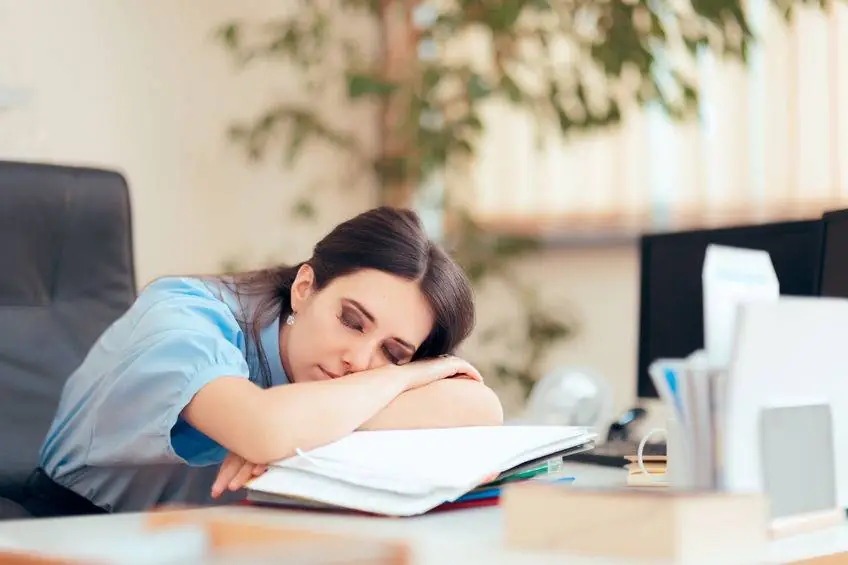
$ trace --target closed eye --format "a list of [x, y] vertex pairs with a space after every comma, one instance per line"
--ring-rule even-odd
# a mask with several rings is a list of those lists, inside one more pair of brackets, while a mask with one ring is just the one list
[[398, 365], [402, 360], [392, 353], [388, 347], [384, 347], [383, 349], [386, 359], [393, 364]]
[[363, 325], [354, 312], [347, 308], [343, 308], [339, 315], [339, 319], [342, 324], [347, 327], [356, 331], [361, 332], [363, 331], [364, 327]]
[[[361, 304], [351, 299], [344, 299], [338, 318], [341, 324], [350, 329], [361, 333], [365, 333], [365, 318], [372, 323], [376, 323], [374, 316], [367, 311]], [[414, 354], [416, 348], [406, 341], [396, 337], [389, 340], [381, 349], [384, 356], [391, 364], [399, 365], [408, 362]]]
[[414, 353], [414, 349], [408, 349], [405, 345], [401, 345], [396, 339], [393, 339], [388, 341], [386, 345], [382, 348], [387, 359], [394, 364], [399, 365], [408, 362]]

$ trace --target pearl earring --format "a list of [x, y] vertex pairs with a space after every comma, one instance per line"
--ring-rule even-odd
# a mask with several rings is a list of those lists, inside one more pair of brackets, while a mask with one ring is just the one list
[[285, 323], [290, 326], [294, 324], [295, 320], [295, 317], [293, 313], [290, 313], [287, 317]]

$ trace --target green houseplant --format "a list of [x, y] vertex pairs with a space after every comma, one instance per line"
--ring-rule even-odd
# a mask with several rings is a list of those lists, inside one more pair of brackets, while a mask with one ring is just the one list
[[[280, 147], [288, 164], [295, 163], [307, 143], [329, 143], [373, 178], [382, 204], [410, 205], [418, 201], [424, 187], [446, 172], [467, 165], [485, 128], [481, 109], [492, 99], [505, 100], [527, 111], [541, 123], [555, 123], [562, 134], [616, 126], [627, 103], [658, 103], [674, 118], [687, 119], [698, 109], [697, 79], [686, 72], [702, 48], [745, 62], [754, 37], [740, 0], [696, 0], [683, 4], [666, 0], [465, 0], [430, 2], [423, 0], [305, 0], [287, 16], [271, 21], [227, 21], [216, 32], [222, 43], [242, 66], [272, 60], [299, 72], [307, 102], [282, 99], [265, 108], [257, 108], [253, 118], [233, 125], [229, 134], [255, 160]], [[463, 205], [458, 187], [449, 186], [433, 205], [443, 212], [445, 242], [478, 285], [494, 277], [509, 286], [520, 305], [521, 319], [510, 325], [522, 328], [519, 343], [507, 345], [508, 358], [494, 360], [486, 370], [519, 385], [526, 394], [539, 375], [546, 351], [574, 333], [575, 323], [555, 314], [509, 269], [514, 259], [538, 249], [536, 239], [499, 234], [483, 229]], [[322, 93], [340, 90], [345, 105], [367, 104], [374, 109], [379, 142], [370, 146], [321, 110]], [[461, 47], [471, 33], [484, 39], [483, 57]], [[306, 195], [295, 207], [298, 214], [307, 218], [316, 214], [316, 203]], [[776, 0], [774, 5], [790, 18], [794, 1]], [[377, 49], [363, 49], [363, 37], [378, 37]], [[483, 328], [483, 337], [498, 340], [504, 332]], [[571, 54], [565, 61], [552, 55], [565, 45]]]

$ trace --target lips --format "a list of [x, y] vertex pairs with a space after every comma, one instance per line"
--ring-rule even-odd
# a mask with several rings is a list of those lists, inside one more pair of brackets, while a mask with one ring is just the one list
[[325, 369], [319, 365], [319, 368], [324, 375], [331, 379], [335, 379], [340, 378], [340, 376], [330, 372]]

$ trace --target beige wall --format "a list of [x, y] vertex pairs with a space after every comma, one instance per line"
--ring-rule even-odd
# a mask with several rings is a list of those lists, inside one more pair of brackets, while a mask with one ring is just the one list
[[[536, 285], [544, 302], [553, 314], [575, 319], [577, 331], [574, 337], [558, 346], [545, 361], [545, 371], [561, 365], [585, 370], [607, 380], [613, 387], [615, 411], [620, 412], [632, 406], [635, 398], [638, 325], [638, 252], [634, 243], [608, 246], [556, 248], [546, 251], [537, 257], [522, 261], [516, 267], [524, 280]], [[478, 297], [479, 328], [487, 328], [494, 324], [509, 325], [514, 319], [514, 302], [503, 288], [494, 285], [483, 288]], [[491, 353], [503, 359], [504, 349], [487, 350], [473, 339], [465, 350], [470, 358]], [[511, 412], [515, 410], [513, 394], [503, 394]]]
[[[240, 72], [212, 37], [214, 28], [232, 17], [263, 18], [298, 4], [267, 0], [240, 1], [212, 0], [117, 2], [110, 0], [0, 0], [0, 85], [28, 90], [31, 96], [22, 106], [0, 111], [0, 155], [6, 158], [34, 159], [115, 167], [125, 172], [132, 188], [139, 284], [166, 273], [215, 271], [234, 257], [246, 264], [303, 256], [318, 233], [344, 215], [343, 207], [364, 208], [371, 202], [368, 190], [356, 186], [327, 194], [320, 224], [291, 222], [287, 211], [299, 192], [334, 183], [335, 170], [326, 170], [326, 153], [314, 152], [294, 171], [282, 169], [279, 149], [262, 165], [247, 166], [244, 155], [226, 139], [225, 132], [232, 120], [249, 117], [280, 93], [299, 93], [294, 77], [279, 65]], [[367, 137], [366, 119], [361, 112], [347, 112], [351, 124]]]
[[552, 251], [537, 260], [528, 269], [539, 283], [543, 294], [552, 305], [572, 309], [578, 325], [576, 337], [564, 345], [561, 351], [552, 356], [551, 362], [584, 366], [613, 383], [616, 397], [615, 403], [619, 412], [632, 405], [635, 386], [638, 304], [638, 255], [635, 246], [622, 245], [608, 248], [589, 248]]
[[[212, 39], [211, 32], [221, 22], [234, 16], [258, 17], [273, 15], [287, 3], [276, 0], [233, 1], [221, 0], [118, 2], [111, 0], [0, 0], [0, 86], [25, 89], [30, 95], [22, 105], [0, 111], [0, 157], [89, 164], [124, 170], [131, 187], [139, 284], [167, 273], [214, 272], [232, 258], [246, 264], [303, 258], [318, 235], [350, 212], [367, 208], [374, 202], [368, 189], [357, 185], [333, 192], [341, 169], [327, 166], [329, 152], [314, 150], [296, 170], [285, 170], [274, 155], [263, 165], [248, 165], [240, 152], [223, 135], [231, 120], [248, 116], [277, 93], [299, 93], [291, 74], [278, 65], [238, 72]], [[637, 257], [632, 246], [610, 248], [557, 250], [519, 266], [527, 280], [537, 281], [549, 303], [576, 315], [581, 325], [579, 334], [549, 361], [586, 366], [615, 385], [617, 409], [631, 404], [634, 387], [637, 291]], [[312, 189], [322, 184], [320, 221], [316, 224], [292, 221], [287, 210], [300, 191]], [[505, 310], [497, 292], [483, 292], [479, 304], [481, 322], [497, 322]], [[367, 109], [346, 114], [359, 133], [369, 137]]]

